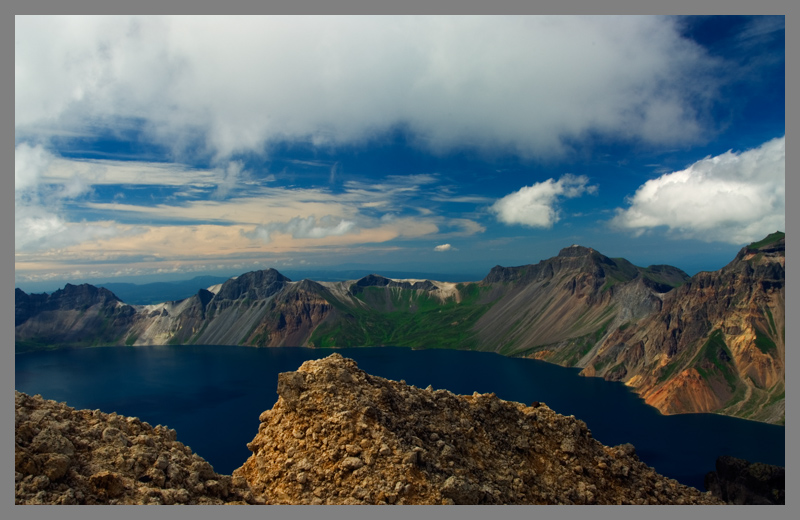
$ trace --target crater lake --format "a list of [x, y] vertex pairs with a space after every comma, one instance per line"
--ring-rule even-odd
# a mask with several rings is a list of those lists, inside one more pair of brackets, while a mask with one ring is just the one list
[[632, 442], [640, 459], [664, 475], [703, 490], [705, 473], [714, 470], [717, 456], [726, 455], [785, 467], [785, 427], [712, 414], [662, 415], [622, 384], [578, 375], [579, 370], [528, 359], [510, 358], [491, 353], [434, 349], [422, 350], [394, 347], [315, 349], [295, 347], [268, 348], [196, 346], [111, 347], [59, 350], [15, 355], [15, 388], [21, 392], [63, 402], [77, 409], [95, 409], [139, 418], [153, 425], [162, 424], [177, 430], [178, 440], [209, 461], [217, 472], [229, 474], [251, 455], [246, 445], [257, 434], [260, 413], [271, 408], [277, 400], [277, 377], [280, 372], [295, 371], [306, 360], [323, 358], [335, 351], [354, 360], [367, 373], [424, 388], [445, 389], [457, 394], [494, 393], [501, 399], [526, 403], [543, 402], [555, 411], [585, 421], [596, 440], [610, 446]]

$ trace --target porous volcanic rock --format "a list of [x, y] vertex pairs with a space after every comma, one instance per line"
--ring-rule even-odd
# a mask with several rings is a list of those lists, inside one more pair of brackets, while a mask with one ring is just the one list
[[76, 410], [61, 403], [15, 391], [15, 504], [196, 504], [259, 503], [243, 480], [215, 473], [210, 464], [176, 439], [176, 432], [163, 426], [153, 427], [137, 418], [86, 410]]
[[354, 361], [335, 354], [324, 359], [304, 362], [298, 371], [279, 374], [277, 404], [260, 415], [259, 431], [248, 447], [254, 453], [232, 476], [246, 479], [253, 493], [268, 503], [309, 504], [709, 504], [722, 503], [719, 499], [660, 475], [639, 460], [632, 445], [608, 447], [594, 440], [584, 421], [559, 415], [540, 402], [529, 406], [499, 399], [493, 394], [457, 395], [445, 390], [422, 389], [370, 375], [359, 369]]

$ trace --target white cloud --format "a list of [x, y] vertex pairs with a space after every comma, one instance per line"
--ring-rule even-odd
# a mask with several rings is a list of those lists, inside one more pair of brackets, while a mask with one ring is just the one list
[[611, 224], [618, 228], [642, 231], [665, 225], [672, 236], [686, 238], [742, 244], [759, 239], [772, 232], [785, 229], [785, 136], [767, 142], [756, 148], [739, 153], [729, 152], [700, 160], [683, 170], [663, 175], [642, 185], [628, 201], [630, 205], [627, 209], [618, 208]]
[[438, 245], [434, 247], [434, 251], [441, 252], [449, 251], [452, 250], [456, 250], [448, 243], [444, 244]]
[[683, 38], [677, 21], [670, 17], [187, 17], [24, 17], [15, 17], [15, 136], [87, 133], [137, 120], [151, 139], [179, 150], [201, 143], [220, 160], [239, 152], [263, 152], [265, 144], [281, 140], [307, 140], [319, 144], [353, 143], [374, 138], [382, 131], [403, 125], [421, 147], [442, 152], [465, 146], [491, 152], [500, 149], [529, 157], [548, 157], [568, 151], [572, 143], [588, 134], [647, 143], [686, 143], [705, 138], [708, 108], [722, 79], [719, 64], [694, 43]]
[[24, 143], [15, 148], [15, 193], [21, 193], [26, 190], [37, 186], [41, 177], [48, 169], [54, 158], [52, 154], [45, 150], [40, 144], [32, 147]]
[[23, 143], [15, 147], [15, 252], [26, 252], [48, 250], [56, 251], [60, 248], [97, 238], [113, 236], [125, 231], [110, 222], [86, 223], [72, 224], [65, 215], [64, 204], [80, 199], [91, 191], [91, 184], [81, 175], [66, 176], [54, 182], [48, 177], [59, 159], [40, 145], [32, 146]]
[[557, 181], [551, 179], [525, 187], [498, 200], [490, 207], [490, 211], [496, 214], [497, 219], [506, 224], [519, 224], [532, 227], [550, 228], [556, 222], [560, 220], [557, 204], [561, 197], [572, 198], [580, 196], [584, 193], [595, 193], [598, 186], [588, 185], [589, 179], [585, 175], [577, 176], [570, 174], [565, 174]]

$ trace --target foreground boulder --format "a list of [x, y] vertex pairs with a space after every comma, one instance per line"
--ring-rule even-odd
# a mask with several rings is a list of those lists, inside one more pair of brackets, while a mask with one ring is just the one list
[[61, 403], [15, 392], [15, 503], [20, 504], [180, 504], [258, 503], [245, 482], [215, 473], [211, 465], [176, 439], [176, 432], [162, 426], [153, 427], [135, 418], [87, 410], [76, 410]]
[[456, 395], [444, 390], [422, 389], [366, 374], [351, 360], [336, 353], [322, 360], [306, 361], [297, 371], [280, 374], [278, 384], [279, 401], [262, 415], [258, 433], [248, 447], [254, 453], [232, 476], [246, 479], [253, 493], [268, 503], [299, 504], [710, 504], [723, 503], [713, 496], [660, 475], [638, 459], [631, 444], [610, 448], [594, 440], [585, 422], [555, 413], [541, 402], [528, 406], [499, 399], [493, 394]]

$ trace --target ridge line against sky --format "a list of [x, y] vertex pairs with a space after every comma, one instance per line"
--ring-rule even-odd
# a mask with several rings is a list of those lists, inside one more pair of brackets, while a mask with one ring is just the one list
[[39, 281], [138, 280], [209, 273], [233, 275], [250, 270], [371, 264], [375, 270], [486, 272], [491, 266], [536, 263], [575, 242], [640, 265], [668, 263], [692, 273], [723, 267], [744, 244], [785, 228], [785, 18], [779, 17], [15, 17], [15, 281], [18, 286]]

